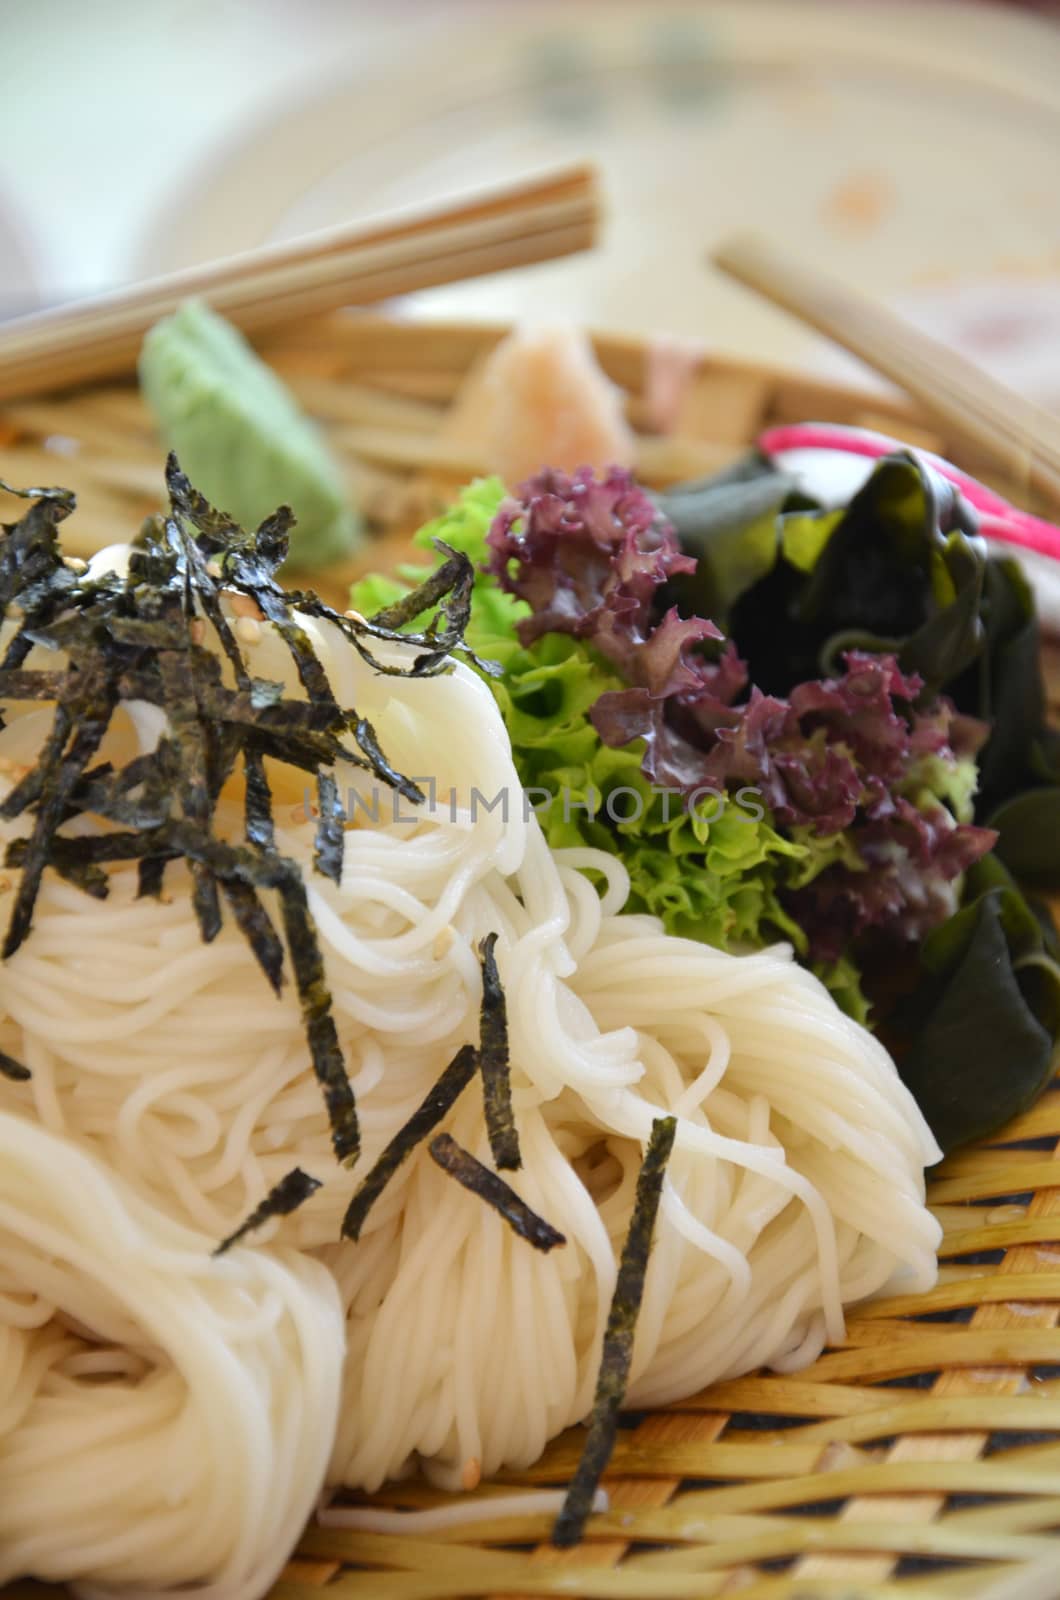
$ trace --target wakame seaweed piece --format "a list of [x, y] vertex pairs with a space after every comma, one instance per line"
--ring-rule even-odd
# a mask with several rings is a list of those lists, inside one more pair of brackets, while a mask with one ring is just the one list
[[279, 1180], [260, 1203], [232, 1234], [226, 1237], [213, 1251], [214, 1258], [224, 1255], [231, 1247], [272, 1218], [290, 1215], [322, 1187], [322, 1182], [296, 1167]]
[[1060, 787], [1042, 786], [1027, 789], [1004, 802], [989, 818], [989, 825], [998, 831], [999, 837], [995, 849], [999, 857], [1017, 878], [1047, 887], [1060, 884]]
[[344, 848], [344, 826], [346, 818], [334, 777], [329, 773], [322, 771], [317, 775], [317, 801], [318, 819], [314, 844], [314, 867], [317, 872], [329, 878], [337, 884], [341, 883]]
[[637, 1183], [633, 1209], [623, 1247], [607, 1322], [588, 1435], [551, 1535], [552, 1544], [563, 1549], [580, 1543], [600, 1480], [612, 1454], [632, 1358], [636, 1323], [643, 1295], [646, 1272], [665, 1173], [676, 1135], [676, 1117], [655, 1118]]
[[543, 1253], [566, 1244], [566, 1237], [532, 1209], [505, 1180], [487, 1167], [445, 1132], [436, 1136], [428, 1146], [429, 1154], [438, 1166], [467, 1190], [495, 1210], [517, 1235]]
[[29, 1081], [32, 1075], [28, 1068], [4, 1051], [0, 1050], [0, 1074], [10, 1080], [18, 1082]]
[[23, 864], [21, 877], [2, 949], [2, 958], [7, 959], [20, 947], [31, 927], [34, 907], [53, 838], [63, 820], [70, 795], [105, 735], [117, 698], [116, 687], [100, 673], [88, 674], [80, 699], [72, 711], [61, 715], [66, 708], [57, 707], [55, 721], [60, 725], [72, 722], [74, 726], [67, 752], [51, 763], [45, 775]]
[[[767, 694], [787, 695], [796, 684], [834, 672], [844, 651], [855, 648], [896, 654], [903, 671], [916, 672], [926, 681], [922, 697], [926, 701], [978, 657], [984, 640], [979, 614], [986, 554], [975, 535], [976, 515], [956, 490], [918, 458], [898, 451], [878, 462], [868, 480], [843, 510], [806, 510], [788, 503], [778, 514], [779, 555], [771, 569], [732, 600], [726, 626], [754, 684]], [[762, 536], [754, 521], [744, 531], [750, 541]], [[762, 557], [747, 556], [748, 572]]]
[[975, 811], [979, 819], [991, 816], [1006, 800], [1028, 788], [1050, 780], [1039, 760], [1046, 735], [1046, 697], [1041, 668], [1039, 627], [1032, 588], [1016, 562], [1012, 559], [991, 557], [986, 566], [983, 598], [984, 650], [972, 667], [951, 688], [958, 708], [990, 723], [990, 736], [978, 756], [979, 780]]
[[659, 604], [662, 611], [677, 603], [682, 615], [711, 617], [721, 625], [726, 623], [733, 604], [746, 589], [769, 575], [781, 554], [779, 514], [799, 503], [796, 480], [755, 452], [725, 471], [703, 480], [677, 485], [674, 489], [652, 497], [674, 529], [683, 551], [697, 559], [696, 573], [670, 578]]
[[494, 1162], [499, 1170], [518, 1170], [522, 1164], [511, 1094], [509, 1048], [506, 1002], [495, 959], [496, 932], [491, 932], [480, 943], [479, 952], [482, 975], [482, 998], [480, 1012], [479, 1052], [487, 1133]]
[[354, 1194], [347, 1208], [342, 1225], [342, 1235], [355, 1241], [359, 1238], [369, 1212], [391, 1179], [409, 1155], [437, 1126], [475, 1075], [478, 1063], [476, 1047], [466, 1043], [458, 1051], [420, 1105], [387, 1144]]
[[990, 855], [967, 872], [963, 907], [925, 939], [920, 953], [925, 979], [890, 1020], [909, 1044], [897, 1053], [898, 1068], [944, 1152], [995, 1131], [1032, 1103], [1051, 1078], [1060, 1058], [1060, 966], [1055, 958], [1055, 942], [998, 857]]

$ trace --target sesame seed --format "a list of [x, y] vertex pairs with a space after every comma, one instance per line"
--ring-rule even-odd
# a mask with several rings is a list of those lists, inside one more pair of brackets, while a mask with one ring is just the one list
[[75, 556], [65, 556], [62, 561], [67, 568], [76, 573], [81, 573], [86, 571], [88, 567], [87, 561]]
[[466, 1491], [475, 1490], [481, 1481], [481, 1462], [476, 1458], [470, 1458], [464, 1463], [461, 1474], [461, 1487]]
[[212, 579], [219, 580], [222, 576], [222, 568], [220, 563], [215, 559], [210, 559], [206, 565], [206, 572]]
[[364, 624], [366, 621], [365, 617], [358, 611], [354, 609], [349, 609], [344, 612], [345, 618], [354, 622]]
[[239, 616], [236, 621], [234, 631], [241, 642], [250, 645], [259, 644], [261, 636], [261, 624], [256, 620], [247, 616]]
[[205, 636], [205, 622], [200, 618], [194, 618], [189, 625], [189, 635], [192, 643], [198, 646], [204, 642]]

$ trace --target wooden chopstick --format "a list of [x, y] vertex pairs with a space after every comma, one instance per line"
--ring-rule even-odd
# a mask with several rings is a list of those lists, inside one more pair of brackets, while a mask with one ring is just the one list
[[1060, 511], [1060, 419], [1021, 397], [975, 366], [873, 301], [796, 260], [769, 241], [754, 235], [739, 235], [724, 242], [712, 255], [713, 262], [729, 275], [829, 337], [907, 391], [948, 433], [1008, 476], [1014, 486], [1038, 494], [1053, 512]]
[[405, 219], [331, 230], [18, 319], [0, 328], [0, 399], [23, 396], [129, 371], [134, 366], [143, 335], [154, 322], [191, 296], [201, 296], [247, 333], [275, 327], [287, 321], [349, 305], [365, 305], [424, 288], [563, 256], [592, 246], [601, 216], [595, 169], [581, 165]]

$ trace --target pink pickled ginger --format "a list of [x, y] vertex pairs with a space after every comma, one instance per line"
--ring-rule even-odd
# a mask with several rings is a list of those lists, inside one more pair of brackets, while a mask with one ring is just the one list
[[622, 411], [621, 394], [600, 369], [587, 335], [570, 327], [513, 331], [492, 353], [482, 374], [482, 389], [488, 401], [485, 442], [488, 465], [510, 485], [517, 485], [545, 466], [571, 471], [582, 466], [600, 469], [610, 465], [631, 465], [635, 457], [635, 439]]

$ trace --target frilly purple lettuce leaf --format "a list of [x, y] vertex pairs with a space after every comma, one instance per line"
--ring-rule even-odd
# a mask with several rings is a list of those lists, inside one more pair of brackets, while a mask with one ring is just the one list
[[[930, 792], [922, 804], [907, 791], [924, 784], [924, 757], [949, 770], [970, 757], [986, 733], [939, 696], [921, 705], [924, 680], [888, 654], [847, 651], [835, 675], [798, 682], [785, 698], [748, 687], [748, 669], [712, 620], [660, 610], [660, 599], [675, 578], [691, 573], [672, 528], [627, 473], [614, 469], [599, 481], [587, 469], [573, 475], [545, 472], [503, 504], [489, 533], [490, 570], [505, 590], [529, 604], [533, 614], [518, 624], [524, 644], [549, 633], [565, 633], [585, 642], [622, 675], [627, 686], [602, 692], [589, 714], [604, 744], [617, 748], [641, 740], [643, 776], [694, 804], [705, 794], [753, 788], [776, 825], [824, 838], [849, 831], [855, 858], [831, 863], [821, 881], [800, 891], [793, 909], [816, 955], [833, 960], [868, 929], [885, 927], [892, 937], [912, 942], [955, 908], [954, 882], [995, 842], [993, 833], [956, 819]], [[905, 482], [903, 477], [888, 480], [889, 493]]]

